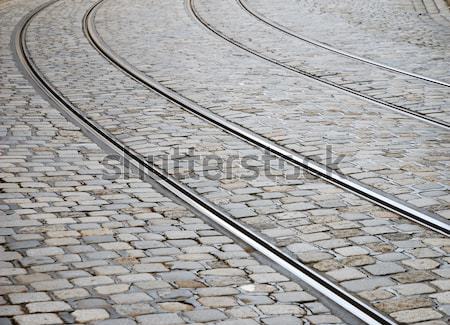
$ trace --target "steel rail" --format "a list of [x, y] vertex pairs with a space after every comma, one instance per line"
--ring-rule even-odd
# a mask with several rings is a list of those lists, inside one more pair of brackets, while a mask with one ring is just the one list
[[334, 47], [318, 41], [296, 33], [268, 18], [254, 10], [251, 9], [246, 0], [236, 0], [241, 7], [251, 15], [268, 25], [280, 31], [305, 42], [330, 51], [340, 55], [384, 69], [393, 72], [405, 75], [443, 86], [450, 87], [450, 83], [449, 83], [414, 73], [385, 64], [366, 58], [362, 57], [340, 49]]
[[[95, 142], [100, 143], [119, 155], [135, 167], [140, 168], [145, 167], [144, 172], [161, 186], [177, 197], [194, 210], [218, 225], [256, 250], [289, 273], [294, 277], [303, 281], [335, 303], [362, 321], [368, 324], [396, 324], [396, 322], [347, 292], [309, 267], [288, 255], [272, 244], [235, 220], [227, 214], [155, 165], [147, 161], [139, 154], [128, 148], [86, 116], [57, 90], [39, 70], [33, 61], [26, 46], [26, 31], [32, 19], [40, 12], [59, 0], [52, 0], [35, 9], [25, 17], [19, 23], [13, 36], [12, 46], [16, 53], [22, 69], [34, 86], [42, 92], [63, 114], [68, 116], [90, 136]], [[99, 0], [86, 14], [83, 21], [88, 30], [92, 25], [95, 9], [104, 0]]]
[[229, 37], [209, 24], [198, 12], [195, 8], [194, 0], [187, 0], [189, 9], [192, 13], [195, 19], [202, 25], [214, 34], [226, 41], [245, 51], [273, 64], [294, 72], [321, 84], [329, 87], [332, 89], [338, 89], [356, 97], [372, 103], [378, 106], [389, 109], [391, 110], [419, 120], [435, 126], [440, 127], [446, 130], [450, 130], [450, 123], [430, 117], [426, 115], [416, 112], [404, 107], [381, 100], [328, 80], [326, 80], [316, 76], [312, 73], [299, 69], [272, 58], [252, 49], [245, 45]]
[[105, 42], [97, 32], [92, 14], [86, 16], [83, 25], [85, 34], [92, 45], [109, 61], [130, 77], [155, 92], [162, 96], [182, 109], [197, 116], [223, 130], [255, 146], [263, 149], [295, 166], [299, 167], [320, 178], [355, 194], [367, 200], [446, 236], [450, 236], [450, 224], [435, 214], [424, 212], [411, 205], [381, 191], [372, 188], [298, 154], [254, 133], [215, 114], [187, 98], [164, 86], [157, 81], [140, 71], [115, 53]]

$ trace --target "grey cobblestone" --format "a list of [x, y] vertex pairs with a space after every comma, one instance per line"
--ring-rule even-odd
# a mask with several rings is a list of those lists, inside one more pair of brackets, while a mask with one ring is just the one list
[[25, 315], [15, 316], [14, 319], [19, 325], [34, 325], [55, 324], [63, 324], [63, 320], [55, 314], [49, 313], [40, 313], [42, 314]]

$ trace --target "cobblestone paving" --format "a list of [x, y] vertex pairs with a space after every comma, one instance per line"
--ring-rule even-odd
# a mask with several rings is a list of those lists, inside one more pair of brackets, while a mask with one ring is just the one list
[[379, 100], [404, 107], [430, 117], [450, 122], [450, 88], [391, 72], [347, 58], [310, 44], [283, 33], [267, 25], [250, 15], [239, 6], [236, 0], [218, 1], [204, 1], [196, 0], [195, 3], [201, 15], [210, 25], [235, 41], [246, 46], [251, 49], [290, 67], [308, 72], [325, 81], [331, 82]]
[[[256, 58], [207, 32], [187, 15], [181, 3], [168, 1], [161, 5], [146, 1], [135, 1], [127, 9], [118, 11], [113, 2], [106, 2], [98, 13], [98, 27], [101, 34], [114, 49], [134, 65], [162, 83], [226, 118], [303, 155], [321, 162], [326, 162], [327, 145], [331, 145], [332, 156], [345, 155], [343, 164], [339, 166], [341, 171], [365, 183], [394, 195], [419, 207], [431, 210], [448, 217], [449, 203], [448, 189], [449, 151], [449, 133], [402, 115], [376, 107], [337, 91], [328, 89], [307, 80], [299, 79], [297, 75]], [[142, 21], [148, 22], [146, 33], [142, 33]], [[134, 22], [129, 20], [129, 16], [138, 17]], [[127, 34], [120, 33], [127, 29]]]
[[[450, 78], [448, 73], [450, 44], [450, 21], [443, 25], [436, 23], [426, 10], [432, 6], [432, 0], [423, 1], [419, 0], [402, 1], [402, 0], [387, 1], [337, 0], [325, 2], [313, 0], [285, 0], [279, 1], [275, 4], [268, 0], [243, 0], [271, 19], [299, 33], [341, 49], [397, 67], [449, 82]], [[329, 22], [324, 25], [323, 21]]]
[[[301, 324], [343, 323], [338, 317], [332, 315], [325, 306], [295, 283], [266, 265], [261, 264], [229, 237], [217, 231], [180, 205], [154, 190], [151, 185], [135, 178], [110, 180], [103, 178], [106, 168], [101, 162], [105, 154], [57, 111], [40, 98], [16, 68], [8, 46], [13, 27], [24, 13], [39, 5], [39, 1], [16, 1], [0, 9], [2, 34], [0, 38], [1, 71], [0, 152], [0, 293], [0, 323], [21, 325], [89, 323], [113, 325], [206, 323], [223, 324]], [[69, 15], [75, 13], [65, 7], [59, 7]]]
[[[278, 167], [279, 161], [273, 159], [275, 176], [264, 174], [265, 166], [255, 160], [251, 173], [237, 161], [228, 177], [224, 166], [210, 166], [210, 172], [223, 171], [214, 179], [208, 178], [198, 160], [194, 170], [195, 175], [180, 175], [186, 184], [268, 238], [294, 256], [318, 270], [348, 290], [355, 293], [398, 320], [410, 323], [429, 320], [444, 324], [447, 318], [445, 298], [448, 290], [448, 252], [450, 244], [447, 239], [426, 230], [322, 181], [304, 177], [287, 181], [283, 176], [292, 172], [290, 166]], [[238, 150], [241, 155], [262, 154], [259, 150], [213, 127], [176, 107], [127, 78], [110, 65], [89, 46], [82, 33], [80, 22], [90, 3], [75, 1], [62, 1], [36, 17], [29, 29], [30, 51], [37, 64], [65, 96], [69, 98], [90, 117], [131, 148], [144, 155], [164, 156], [171, 153], [177, 147], [183, 150], [182, 155], [188, 155], [187, 148], [193, 148], [198, 155], [215, 154], [226, 159]], [[420, 291], [423, 286], [432, 291], [431, 295]], [[69, 52], [71, 57], [58, 55]], [[251, 178], [255, 171], [260, 176]], [[413, 291], [404, 290], [405, 286]], [[174, 9], [179, 7], [171, 3]]]

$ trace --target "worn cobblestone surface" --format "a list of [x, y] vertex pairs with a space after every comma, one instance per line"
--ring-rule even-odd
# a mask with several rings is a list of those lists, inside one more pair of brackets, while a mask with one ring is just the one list
[[[444, 24], [436, 23], [433, 10], [427, 11], [433, 5], [431, 0], [387, 1], [346, 1], [334, 0], [327, 3], [313, 0], [283, 0], [276, 3], [266, 0], [243, 0], [271, 19], [299, 33], [341, 49], [381, 62], [397, 67], [449, 82], [448, 67], [450, 63], [450, 59], [448, 55], [450, 43], [449, 21]], [[324, 25], [323, 21], [329, 22]]]
[[[242, 247], [175, 202], [154, 190], [151, 185], [135, 178], [110, 180], [103, 178], [106, 168], [101, 162], [105, 154], [73, 125], [39, 96], [17, 70], [8, 45], [13, 28], [23, 14], [39, 5], [39, 1], [20, 1], [3, 3], [0, 12], [2, 33], [0, 37], [1, 74], [0, 157], [0, 324], [90, 324], [173, 324], [196, 323], [233, 324], [276, 324], [282, 320], [293, 324], [308, 323], [342, 323], [340, 319], [332, 315], [324, 305], [294, 282], [257, 261]], [[60, 7], [68, 16], [76, 12]]]
[[[437, 323], [445, 323], [447, 319], [445, 297], [449, 275], [448, 257], [449, 241], [437, 235], [321, 181], [303, 177], [295, 180], [286, 180], [282, 177], [264, 175], [261, 163], [255, 162], [254, 166], [260, 175], [256, 179], [247, 177], [248, 171], [237, 163], [230, 178], [224, 172], [216, 179], [208, 179], [202, 171], [204, 166], [196, 165], [194, 171], [197, 177], [183, 174], [183, 182], [264, 235], [278, 245], [340, 284], [349, 291], [354, 292], [381, 310], [402, 321], [415, 322], [435, 319]], [[197, 154], [205, 155], [214, 153], [226, 159], [234, 153], [262, 155], [260, 151], [188, 114], [128, 79], [97, 54], [83, 37], [80, 22], [90, 3], [75, 1], [61, 1], [36, 17], [29, 30], [28, 40], [33, 58], [50, 80], [87, 115], [131, 148], [144, 155], [162, 156], [171, 153], [175, 147], [183, 149], [194, 148]], [[114, 268], [100, 273], [93, 279], [78, 280], [76, 284], [82, 288], [96, 284], [107, 287], [111, 271], [123, 280], [127, 276], [122, 268]], [[128, 250], [129, 241], [100, 243], [103, 250]], [[256, 283], [281, 280], [279, 275], [256, 274], [251, 277]], [[207, 306], [229, 306], [230, 299], [198, 299]], [[208, 232], [209, 236], [200, 242], [206, 245], [217, 243], [228, 244], [225, 238]], [[281, 311], [274, 307], [268, 306], [261, 309], [265, 313], [295, 314], [292, 307], [281, 307]], [[171, 9], [180, 11], [179, 20], [184, 24], [183, 7], [173, 1]], [[273, 168], [277, 175], [282, 176], [290, 172], [289, 166]], [[183, 233], [182, 245], [192, 243], [192, 232]], [[105, 12], [99, 11], [99, 23], [106, 11], [113, 9], [113, 2], [105, 4]], [[195, 261], [176, 264], [189, 270], [196, 265]], [[73, 316], [82, 319], [98, 313], [88, 311]], [[144, 322], [154, 321], [152, 315], [138, 320]], [[120, 290], [115, 297], [115, 301], [123, 301]], [[143, 295], [134, 295], [125, 299], [143, 299]], [[212, 172], [225, 168], [211, 165]], [[144, 244], [134, 249], [151, 249]], [[173, 234], [163, 234], [169, 240]], [[116, 18], [117, 12], [107, 19]], [[60, 53], [70, 54], [61, 57]], [[129, 10], [135, 7], [130, 4]]]
[[310, 44], [279, 31], [263, 23], [250, 15], [238, 5], [237, 0], [219, 1], [202, 1], [198, 0], [193, 2], [203, 18], [216, 29], [236, 41], [268, 57], [288, 66], [308, 72], [323, 80], [332, 82], [376, 99], [389, 103], [401, 106], [428, 116], [449, 122], [450, 118], [449, 100], [450, 96], [450, 88], [388, 71], [347, 58]]
[[[448, 153], [449, 133], [396, 113], [372, 105], [338, 91], [332, 90], [303, 79], [297, 75], [259, 59], [210, 34], [188, 15], [181, 2], [166, 2], [160, 6], [152, 2], [136, 1], [125, 10], [118, 11], [112, 2], [106, 2], [99, 11], [97, 22], [100, 33], [116, 52], [146, 73], [160, 81], [166, 86], [182, 94], [226, 118], [303, 155], [321, 162], [326, 162], [327, 145], [331, 145], [332, 156], [345, 155], [343, 162], [339, 167], [342, 172], [376, 188], [380, 189], [412, 204], [438, 213], [444, 216], [448, 215]], [[142, 25], [128, 21], [130, 16], [139, 17], [136, 21], [148, 21], [147, 33], [141, 33]], [[121, 37], [121, 31], [126, 29], [128, 33]], [[201, 7], [207, 3], [201, 2]]]

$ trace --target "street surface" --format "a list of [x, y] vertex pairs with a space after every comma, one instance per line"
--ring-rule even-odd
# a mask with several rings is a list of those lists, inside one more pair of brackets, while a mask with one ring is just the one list
[[[154, 81], [256, 135], [337, 172], [349, 179], [448, 225], [450, 218], [449, 168], [450, 159], [450, 89], [450, 27], [450, 12], [443, 1], [281, 0], [165, 0], [103, 0], [94, 15], [95, 29], [111, 51]], [[97, 140], [32, 85], [10, 43], [23, 17], [46, 1], [40, 0], [0, 0], [0, 295], [0, 324], [221, 324], [225, 325], [358, 324], [358, 320], [329, 298], [200, 213], [161, 184], [121, 164]], [[87, 39], [82, 18], [97, 1], [59, 0], [42, 9], [32, 18], [25, 35], [26, 46], [33, 63], [46, 80], [84, 116], [125, 147], [136, 152], [232, 218], [394, 322], [411, 324], [446, 325], [450, 318], [450, 238], [319, 177], [310, 174], [279, 157], [195, 115], [133, 79], [99, 53]], [[390, 67], [443, 82], [436, 83], [373, 65], [306, 42], [302, 36]], [[263, 21], [266, 20], [290, 31], [291, 35]]]

